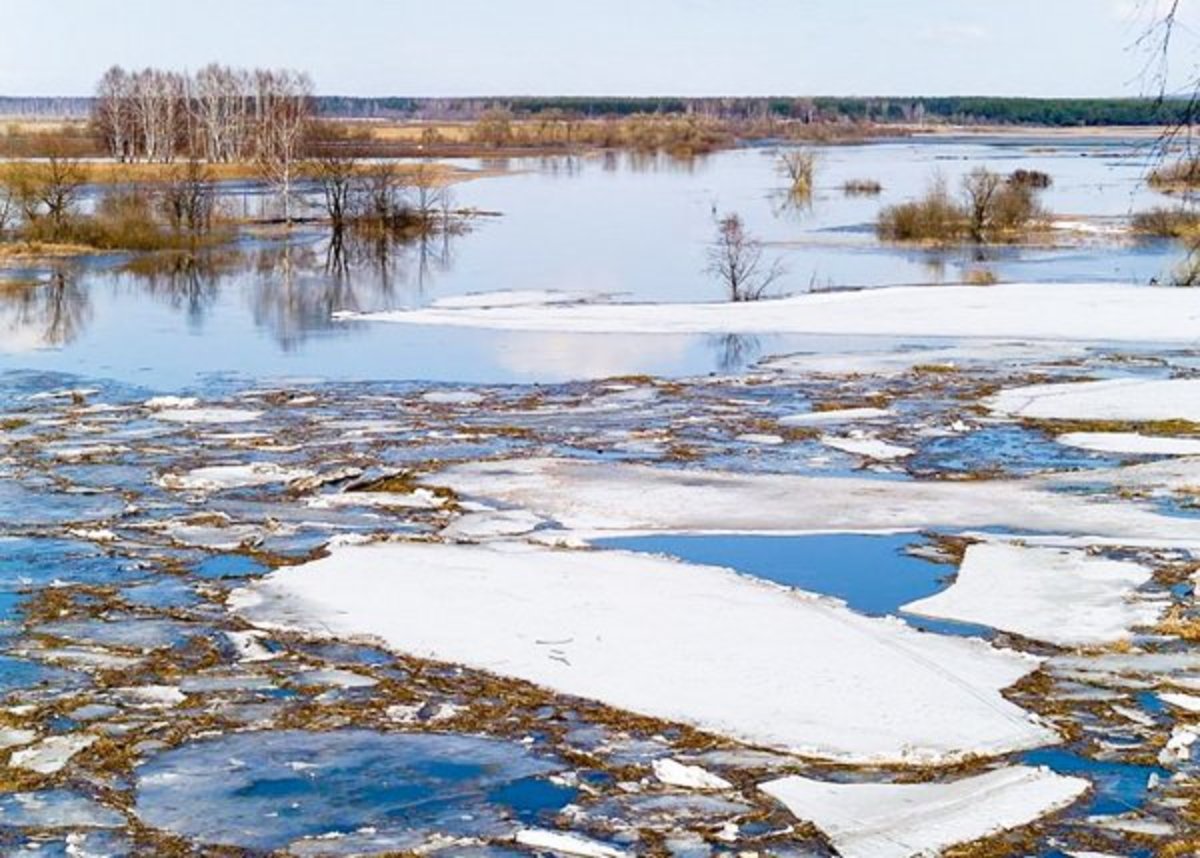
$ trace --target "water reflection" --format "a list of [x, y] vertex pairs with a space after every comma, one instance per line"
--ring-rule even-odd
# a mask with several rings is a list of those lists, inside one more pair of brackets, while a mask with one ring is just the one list
[[386, 310], [420, 303], [438, 277], [451, 268], [456, 234], [452, 229], [405, 239], [389, 235], [361, 235], [350, 231], [336, 233], [318, 242], [265, 247], [255, 249], [250, 266], [254, 273], [250, 302], [255, 324], [270, 331], [283, 350], [294, 349], [314, 333], [348, 329], [345, 324], [334, 321], [334, 313]]
[[137, 256], [107, 270], [69, 262], [47, 272], [40, 281], [0, 283], [0, 351], [15, 352], [67, 346], [82, 334], [93, 319], [91, 290], [107, 279], [132, 301], [149, 298], [181, 313], [193, 334], [201, 333], [223, 290], [242, 290], [255, 325], [267, 331], [284, 351], [295, 349], [311, 335], [351, 328], [332, 319], [335, 312], [384, 310], [421, 303], [438, 278], [452, 268], [456, 230], [441, 230], [436, 233], [410, 238], [346, 235], [272, 243], [193, 254], [177, 253]]
[[165, 302], [174, 309], [183, 311], [192, 330], [199, 330], [207, 312], [217, 298], [220, 276], [235, 272], [243, 260], [243, 254], [214, 251], [200, 255], [184, 253], [136, 257], [125, 264], [123, 270], [137, 276], [136, 283], [138, 290]]
[[762, 355], [762, 345], [759, 337], [737, 334], [725, 334], [708, 338], [715, 357], [716, 365], [722, 373], [736, 373], [746, 369]]
[[61, 347], [73, 342], [91, 320], [92, 310], [87, 291], [81, 287], [78, 279], [73, 272], [64, 267], [53, 269], [45, 280], [39, 282], [0, 284], [0, 351], [19, 352], [45, 348]]

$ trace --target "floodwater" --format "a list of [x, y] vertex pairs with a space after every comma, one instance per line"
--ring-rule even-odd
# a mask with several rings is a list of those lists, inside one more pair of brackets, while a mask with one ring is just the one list
[[[108, 377], [157, 389], [191, 388], [214, 379], [308, 378], [532, 383], [635, 374], [681, 376], [736, 371], [764, 356], [818, 347], [818, 338], [582, 335], [398, 327], [333, 320], [333, 312], [417, 307], [447, 296], [512, 289], [545, 289], [602, 293], [633, 301], [722, 301], [721, 287], [704, 269], [715, 214], [738, 212], [786, 268], [776, 292], [958, 281], [981, 269], [1004, 281], [1147, 281], [1167, 277], [1182, 257], [1173, 243], [1064, 235], [1056, 247], [917, 249], [879, 244], [872, 228], [881, 207], [919, 195], [935, 175], [956, 189], [962, 175], [977, 166], [1007, 172], [1019, 167], [1045, 171], [1055, 179], [1043, 201], [1057, 216], [1103, 228], [1121, 225], [1136, 211], [1173, 202], [1144, 186], [1152, 155], [1141, 141], [1100, 139], [1077, 141], [998, 138], [896, 141], [820, 148], [815, 194], [799, 206], [784, 196], [776, 146], [748, 147], [681, 162], [664, 157], [605, 155], [467, 163], [490, 174], [454, 187], [456, 205], [481, 212], [467, 233], [392, 248], [353, 248], [343, 258], [332, 255], [321, 229], [299, 229], [289, 241], [253, 237], [191, 265], [110, 257], [48, 268], [7, 271], [5, 278], [36, 283], [32, 288], [0, 291], [0, 368], [22, 367]], [[846, 195], [841, 183], [855, 179], [878, 179], [884, 188], [878, 196]], [[254, 190], [231, 184], [226, 193], [235, 210], [262, 203]]]
[[[830, 777], [826, 767], [734, 746], [710, 748], [700, 760], [739, 787], [709, 796], [656, 780], [653, 761], [698, 754], [695, 738], [678, 726], [627, 722], [622, 713], [356, 641], [310, 638], [249, 626], [228, 610], [228, 594], [246, 582], [320, 556], [335, 537], [435, 537], [478, 497], [414, 504], [404, 489], [372, 489], [377, 477], [429, 477], [453, 463], [546, 455], [698, 472], [720, 470], [880, 480], [1036, 479], [1050, 473], [1087, 471], [1074, 490], [1105, 496], [1101, 468], [1162, 457], [1090, 453], [1059, 444], [1048, 431], [986, 415], [978, 400], [995, 388], [1049, 380], [1195, 373], [1194, 354], [1123, 355], [1079, 346], [1066, 361], [1051, 355], [969, 361], [948, 375], [818, 375], [757, 363], [782, 354], [918, 351], [938, 343], [910, 338], [553, 335], [335, 321], [333, 313], [415, 307], [449, 296], [514, 289], [589, 291], [635, 301], [721, 300], [717, 284], [702, 271], [715, 213], [737, 211], [788, 267], [779, 291], [957, 281], [982, 268], [1000, 279], [1151, 281], [1179, 262], [1182, 250], [1168, 243], [1066, 235], [1057, 247], [924, 250], [879, 245], [871, 228], [880, 207], [917, 195], [936, 172], [952, 186], [972, 167], [1041, 169], [1055, 178], [1043, 201], [1056, 215], [1104, 229], [1120, 227], [1134, 211], [1171, 203], [1142, 184], [1151, 155], [1130, 140], [958, 139], [896, 141], [821, 149], [816, 194], [801, 207], [783, 199], [775, 147], [745, 148], [687, 162], [620, 155], [468, 164], [490, 175], [456, 186], [457, 204], [483, 212], [465, 233], [407, 246], [358, 246], [333, 256], [321, 228], [302, 226], [287, 240], [255, 234], [195, 262], [110, 256], [4, 273], [32, 285], [0, 289], [0, 695], [9, 708], [0, 739], [27, 754], [49, 740], [96, 739], [58, 773], [9, 768], [16, 791], [0, 796], [0, 850], [5, 854], [151, 855], [177, 843], [304, 855], [371, 854], [526, 855], [514, 832], [549, 827], [591, 839], [590, 855], [662, 842], [674, 856], [827, 854], [827, 846], [752, 787], [783, 770]], [[1091, 779], [1095, 790], [1042, 832], [1037, 854], [1120, 847], [1122, 816], [1184, 830], [1170, 775], [1195, 772], [1194, 752], [1158, 757], [1177, 722], [1155, 668], [1071, 667], [1037, 688], [1012, 691], [1016, 703], [1078, 729], [1069, 745], [1010, 755], [995, 764], [1026, 762]], [[930, 634], [976, 636], [1015, 646], [1000, 630], [904, 615], [902, 605], [944, 589], [955, 575], [954, 533], [741, 535], [661, 534], [600, 540], [597, 547], [666, 554], [843, 600], [855, 612], [899, 619]], [[786, 416], [877, 403], [883, 417], [789, 434]], [[1179, 659], [1178, 688], [1197, 688], [1200, 664], [1181, 641], [1145, 636], [1153, 666]], [[883, 462], [829, 444], [852, 439], [901, 443], [912, 455]], [[185, 486], [197, 474], [229, 475], [253, 464], [269, 476], [261, 482]], [[1195, 596], [1177, 575], [1148, 594], [1185, 607]], [[879, 179], [878, 198], [842, 194], [846, 179]], [[233, 205], [259, 205], [256, 188], [227, 186]], [[876, 781], [893, 773], [840, 769], [833, 776]], [[200, 396], [198, 404], [148, 400], [166, 392]], [[1178, 498], [1147, 501], [1182, 516]]]

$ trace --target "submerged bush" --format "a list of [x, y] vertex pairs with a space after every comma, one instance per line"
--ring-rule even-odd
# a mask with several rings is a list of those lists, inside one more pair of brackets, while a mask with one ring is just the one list
[[878, 181], [873, 179], [852, 179], [844, 182], [842, 186], [843, 192], [848, 195], [877, 195], [882, 192], [883, 188], [882, 184]]
[[1008, 180], [1009, 184], [1023, 186], [1039, 190], [1049, 188], [1052, 184], [1052, 177], [1045, 172], [1021, 168], [1016, 170], [1009, 175]]
[[948, 242], [960, 240], [966, 234], [966, 218], [964, 210], [951, 198], [942, 179], [935, 179], [923, 197], [917, 200], [888, 206], [881, 210], [877, 225], [877, 233], [881, 239], [896, 241]]
[[1178, 238], [1194, 235], [1200, 226], [1200, 213], [1187, 209], [1158, 207], [1135, 214], [1132, 221], [1132, 226], [1135, 231], [1147, 235], [1165, 238]]
[[961, 203], [950, 196], [943, 179], [935, 179], [924, 196], [917, 200], [886, 207], [880, 212], [876, 232], [882, 240], [945, 243], [969, 239], [976, 242], [1010, 241], [1020, 239], [1046, 217], [1033, 185], [978, 168], [963, 178]]
[[804, 149], [797, 149], [784, 152], [780, 158], [781, 171], [787, 176], [789, 183], [789, 193], [795, 196], [806, 198], [813, 193], [816, 161], [816, 154], [810, 150]]
[[1152, 172], [1149, 177], [1150, 185], [1164, 191], [1170, 191], [1178, 189], [1188, 189], [1200, 186], [1200, 158], [1190, 157], [1179, 160], [1172, 164], [1160, 167]]

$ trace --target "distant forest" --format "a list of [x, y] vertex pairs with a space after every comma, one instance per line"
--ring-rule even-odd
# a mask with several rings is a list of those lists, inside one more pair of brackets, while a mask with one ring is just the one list
[[[1183, 121], [1195, 107], [1187, 101], [1126, 98], [1096, 99], [1055, 98], [957, 97], [869, 98], [865, 97], [757, 98], [589, 97], [434, 98], [320, 96], [315, 99], [318, 113], [329, 118], [376, 118], [455, 121], [473, 121], [490, 109], [503, 108], [518, 117], [548, 113], [586, 118], [618, 117], [639, 114], [694, 114], [729, 120], [775, 117], [811, 122], [868, 121], [884, 123], [921, 123], [1043, 125], [1052, 126], [1153, 125]], [[86, 97], [0, 97], [0, 117], [87, 118], [94, 100]]]

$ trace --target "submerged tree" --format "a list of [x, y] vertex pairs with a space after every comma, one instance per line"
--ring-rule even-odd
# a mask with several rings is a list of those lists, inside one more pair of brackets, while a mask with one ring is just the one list
[[724, 285], [731, 301], [738, 302], [760, 300], [767, 290], [783, 273], [783, 267], [777, 259], [768, 265], [764, 264], [762, 243], [748, 233], [740, 216], [734, 212], [723, 217], [718, 221], [716, 237], [708, 249], [708, 271], [719, 279]]

